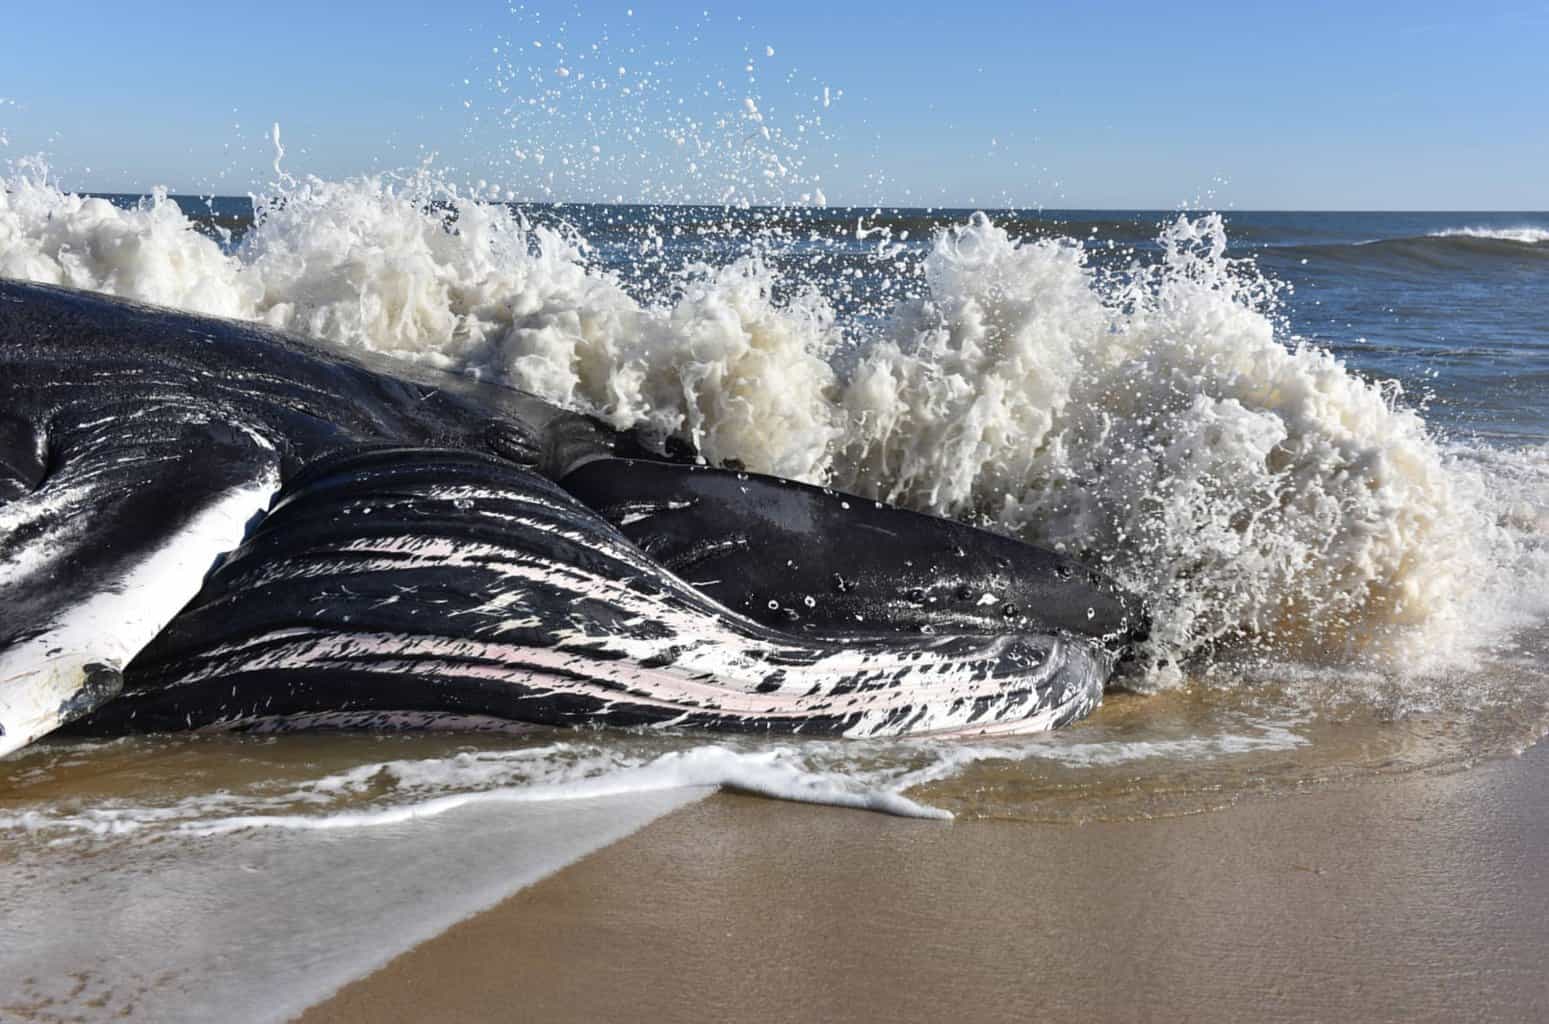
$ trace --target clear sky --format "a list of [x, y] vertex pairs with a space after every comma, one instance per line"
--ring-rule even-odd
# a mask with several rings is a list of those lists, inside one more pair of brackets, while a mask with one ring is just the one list
[[822, 194], [830, 203], [1155, 208], [1196, 202], [1241, 209], [1549, 209], [1549, 5], [1481, 2], [1343, 3], [863, 3], [801, 0], [734, 7], [713, 3], [490, 3], [474, 0], [356, 4], [278, 0], [261, 4], [13, 4], [0, 43], [0, 161], [40, 152], [68, 188], [133, 191], [164, 183], [175, 190], [244, 193], [274, 179], [271, 125], [281, 124], [285, 172], [335, 177], [413, 166], [431, 154], [460, 181], [480, 181], [521, 198], [791, 199]]

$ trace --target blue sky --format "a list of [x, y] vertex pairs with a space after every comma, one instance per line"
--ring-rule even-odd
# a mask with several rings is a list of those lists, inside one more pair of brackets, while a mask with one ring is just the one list
[[831, 203], [1170, 208], [1187, 202], [1242, 209], [1549, 209], [1549, 7], [1542, 4], [993, 4], [794, 2], [738, 8], [701, 3], [515, 4], [481, 2], [329, 4], [282, 1], [250, 6], [166, 3], [154, 7], [17, 5], [0, 42], [0, 160], [41, 152], [66, 186], [98, 190], [174, 189], [234, 193], [263, 188], [273, 177], [270, 125], [281, 124], [286, 172], [336, 177], [413, 166], [430, 155], [455, 178], [529, 198], [797, 199], [821, 193]]

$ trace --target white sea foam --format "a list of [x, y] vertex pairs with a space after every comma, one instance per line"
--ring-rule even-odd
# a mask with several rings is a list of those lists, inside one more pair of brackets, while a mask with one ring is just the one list
[[327, 832], [380, 828], [433, 820], [458, 811], [607, 798], [690, 789], [726, 789], [800, 802], [868, 810], [908, 817], [950, 819], [953, 814], [905, 795], [915, 787], [952, 778], [983, 762], [1039, 762], [1076, 767], [1107, 767], [1151, 761], [1199, 761], [1300, 747], [1306, 742], [1291, 722], [1263, 721], [1181, 738], [1072, 740], [1062, 734], [1009, 742], [881, 741], [832, 741], [700, 744], [685, 739], [664, 752], [661, 742], [616, 737], [610, 742], [564, 739], [542, 745], [466, 750], [444, 755], [373, 761], [307, 779], [258, 776], [246, 784], [214, 792], [53, 802], [0, 814], [0, 833], [32, 834], [51, 842], [210, 837], [252, 830]]
[[104, 200], [61, 191], [48, 182], [44, 164], [25, 160], [0, 186], [0, 275], [105, 292], [214, 315], [251, 318], [257, 293], [239, 262], [228, 259], [216, 242], [199, 234], [163, 192], [136, 209], [124, 210]]
[[920, 780], [900, 768], [854, 773], [844, 744], [819, 745], [809, 749], [789, 744], [741, 750], [721, 745], [690, 746], [665, 752], [642, 750], [627, 743], [560, 742], [540, 747], [460, 752], [449, 756], [374, 762], [297, 783], [259, 781], [244, 790], [196, 794], [161, 803], [97, 800], [80, 807], [56, 804], [0, 815], [0, 831], [38, 834], [57, 842], [124, 837], [212, 836], [254, 829], [314, 832], [377, 828], [433, 819], [464, 809], [595, 799], [687, 789], [727, 789], [802, 802], [870, 810], [907, 817], [950, 818], [951, 814], [910, 799], [900, 791]]
[[[264, 814], [221, 817], [183, 823], [179, 831], [202, 836], [258, 828], [312, 831], [376, 827], [429, 819], [470, 806], [589, 799], [689, 788], [725, 788], [783, 799], [869, 810], [909, 817], [951, 818], [952, 814], [918, 803], [892, 790], [859, 787], [850, 777], [813, 772], [782, 761], [782, 751], [738, 752], [711, 746], [665, 754], [642, 765], [618, 767], [589, 777], [452, 793], [383, 808], [325, 814]], [[448, 787], [450, 780], [442, 765], [432, 765], [429, 772], [440, 780], [436, 788]], [[428, 766], [414, 766], [412, 773], [423, 774]]]
[[1529, 226], [1509, 227], [1493, 227], [1475, 226], [1444, 229], [1429, 233], [1429, 237], [1465, 237], [1508, 241], [1531, 245], [1549, 243], [1549, 228]]
[[429, 176], [298, 182], [259, 202], [257, 223], [231, 254], [204, 236], [162, 195], [128, 211], [59, 190], [34, 165], [12, 174], [0, 196], [0, 272], [248, 319], [496, 379], [626, 425], [688, 437], [712, 460], [739, 458], [748, 468], [822, 482], [954, 516], [1097, 559], [1150, 599], [1160, 663], [1226, 646], [1415, 672], [1466, 661], [1518, 617], [1522, 593], [1542, 586], [1540, 551], [1549, 484], [1535, 483], [1501, 507], [1493, 469], [1440, 448], [1419, 415], [1327, 353], [1276, 332], [1273, 285], [1229, 258], [1219, 217], [1180, 218], [1161, 233], [1162, 259], [1121, 276], [1099, 275], [1076, 242], [1018, 240], [981, 215], [943, 233], [928, 247], [920, 296], [873, 314], [843, 338], [829, 298], [752, 257], [688, 269], [656, 300], [639, 302], [618, 277], [597, 268], [579, 234], [530, 224], [508, 208], [470, 200]]
[[893, 777], [893, 784], [905, 789], [955, 777], [974, 764], [993, 761], [1016, 762], [1044, 762], [1077, 768], [1108, 767], [1154, 761], [1181, 763], [1209, 761], [1227, 757], [1274, 751], [1289, 751], [1306, 745], [1308, 741], [1293, 728], [1296, 723], [1262, 722], [1241, 731], [1206, 733], [1190, 737], [1137, 740], [1068, 741], [1063, 738], [1042, 738], [1015, 744], [933, 744], [929, 762]]

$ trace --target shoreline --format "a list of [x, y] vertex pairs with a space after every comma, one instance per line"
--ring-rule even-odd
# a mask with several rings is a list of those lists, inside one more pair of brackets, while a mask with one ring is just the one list
[[1250, 797], [1223, 809], [1183, 817], [1125, 822], [1048, 825], [996, 822], [931, 823], [723, 793], [680, 809], [418, 945], [299, 1016], [304, 1024], [405, 1020], [922, 1020], [1299, 1020], [1542, 1019], [1549, 1006], [1549, 743], [1515, 757], [1444, 775], [1415, 774], [1276, 797]]

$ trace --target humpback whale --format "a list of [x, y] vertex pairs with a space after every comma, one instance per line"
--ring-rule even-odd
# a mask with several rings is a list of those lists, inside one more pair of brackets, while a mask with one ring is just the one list
[[1082, 563], [987, 531], [814, 486], [706, 464], [683, 445], [661, 445], [507, 387], [234, 321], [202, 317], [70, 289], [0, 280], [0, 756], [62, 727], [99, 733], [337, 721], [386, 727], [450, 716], [535, 724], [697, 728], [852, 736], [1003, 733], [1049, 729], [1089, 713], [1144, 614], [1130, 594]]

